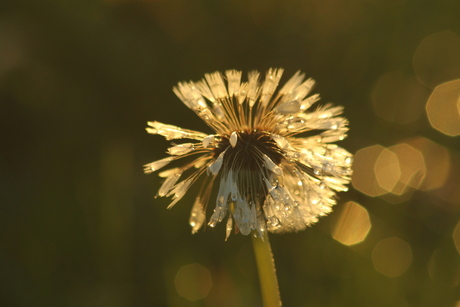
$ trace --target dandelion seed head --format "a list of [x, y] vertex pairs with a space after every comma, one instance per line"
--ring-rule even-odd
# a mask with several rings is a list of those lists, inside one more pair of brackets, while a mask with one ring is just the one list
[[196, 82], [180, 82], [172, 91], [213, 130], [213, 134], [206, 134], [157, 122], [149, 122], [148, 133], [161, 135], [168, 140], [188, 139], [180, 144], [173, 144], [166, 152], [171, 156], [145, 165], [145, 172], [150, 173], [180, 160], [184, 164], [159, 173], [165, 179], [157, 196], [173, 197], [168, 209], [173, 206], [193, 187], [197, 186], [197, 195], [191, 211], [189, 223], [194, 234], [207, 222], [208, 226], [215, 227], [226, 218], [226, 239], [234, 231], [246, 235], [252, 234], [262, 237], [265, 231], [278, 232], [299, 231], [317, 221], [318, 217], [328, 214], [336, 201], [335, 192], [346, 191], [350, 181], [352, 157], [346, 150], [330, 143], [346, 138], [348, 120], [340, 116], [343, 107], [328, 105], [311, 108], [319, 99], [319, 94], [308, 96], [315, 82], [311, 79], [304, 80], [304, 75], [298, 72], [276, 93], [277, 88], [282, 75], [283, 69], [269, 69], [263, 81], [259, 72], [249, 72], [247, 82], [242, 82], [242, 72], [230, 69], [223, 75], [218, 72], [207, 74], [203, 80]]

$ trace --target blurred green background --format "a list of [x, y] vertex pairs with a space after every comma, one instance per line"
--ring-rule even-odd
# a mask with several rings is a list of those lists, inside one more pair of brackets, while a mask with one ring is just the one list
[[317, 80], [316, 92], [321, 94], [323, 103], [331, 101], [345, 107], [345, 115], [350, 121], [349, 137], [339, 144], [356, 154], [354, 180], [348, 193], [341, 193], [334, 213], [301, 233], [271, 236], [284, 306], [460, 306], [460, 138], [456, 136], [460, 122], [455, 112], [455, 99], [460, 91], [459, 83], [450, 83], [448, 98], [435, 100], [431, 116], [425, 109], [431, 93], [439, 84], [460, 78], [460, 1], [363, 0], [299, 1], [243, 0], [231, 1], [17, 0], [0, 2], [0, 237], [0, 306], [261, 306], [257, 275], [250, 238], [235, 234], [225, 243], [224, 225], [191, 236], [188, 220], [193, 192], [171, 210], [166, 210], [168, 199], [153, 199], [161, 182], [156, 175], [144, 176], [141, 165], [163, 157], [168, 143], [163, 138], [145, 133], [146, 122], [154, 120], [210, 133], [209, 129], [173, 95], [171, 88], [179, 81], [200, 79], [204, 73], [229, 69], [266, 71], [270, 67], [285, 67], [283, 82], [298, 69]]

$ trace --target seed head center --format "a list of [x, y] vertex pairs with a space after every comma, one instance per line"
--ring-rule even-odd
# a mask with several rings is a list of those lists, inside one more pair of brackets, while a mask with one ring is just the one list
[[218, 145], [214, 150], [214, 157], [216, 158], [225, 150], [227, 150], [224, 156], [224, 166], [232, 168], [237, 167], [243, 170], [253, 170], [257, 171], [260, 167], [262, 163], [262, 154], [267, 155], [276, 165], [280, 164], [283, 158], [283, 155], [281, 150], [275, 141], [271, 137], [269, 132], [262, 130], [246, 130], [237, 132], [237, 140], [233, 147], [228, 136], [222, 136], [221, 140]]

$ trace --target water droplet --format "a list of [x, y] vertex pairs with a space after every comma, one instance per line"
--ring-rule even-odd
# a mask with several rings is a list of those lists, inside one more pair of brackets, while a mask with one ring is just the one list
[[326, 184], [323, 182], [322, 181], [319, 185], [320, 190], [321, 189], [325, 189], [326, 188]]
[[322, 171], [321, 168], [317, 167], [315, 167], [313, 171], [315, 175], [321, 175]]
[[271, 225], [274, 227], [278, 227], [280, 224], [280, 222], [278, 218], [274, 217], [271, 219]]
[[275, 111], [282, 114], [293, 114], [299, 111], [301, 105], [299, 101], [295, 100], [291, 101], [289, 101], [281, 104], [274, 108]]
[[224, 196], [220, 196], [218, 199], [218, 203], [221, 207], [223, 204], [225, 199]]
[[328, 162], [324, 164], [324, 168], [325, 172], [329, 173], [333, 171], [334, 167], [334, 164], [333, 164], [329, 162]]

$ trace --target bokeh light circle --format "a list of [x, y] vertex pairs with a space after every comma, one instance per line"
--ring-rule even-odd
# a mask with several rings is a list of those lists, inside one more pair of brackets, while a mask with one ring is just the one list
[[455, 246], [459, 254], [460, 254], [460, 221], [459, 221], [456, 226], [453, 232], [453, 238]]
[[336, 220], [332, 230], [332, 235], [334, 239], [345, 245], [354, 245], [364, 241], [371, 228], [371, 225], [369, 215], [366, 209], [360, 205], [354, 202], [346, 202], [342, 207], [338, 219]]
[[460, 38], [457, 34], [450, 30], [447, 30], [429, 35], [422, 39], [413, 56], [413, 67], [418, 79], [424, 84], [432, 88], [444, 82], [455, 79], [460, 78]]
[[174, 281], [177, 293], [181, 296], [191, 301], [194, 301], [205, 298], [208, 294], [212, 286], [212, 279], [209, 270], [197, 263], [185, 265], [179, 269], [177, 273]]
[[437, 130], [449, 136], [456, 136], [460, 135], [460, 79], [444, 83], [436, 87], [428, 100], [426, 107], [426, 112], [431, 126]]
[[392, 237], [379, 241], [374, 248], [372, 255], [372, 261], [376, 270], [385, 276], [393, 278], [401, 275], [408, 269], [412, 262], [413, 258], [411, 248], [409, 244], [397, 237]]

